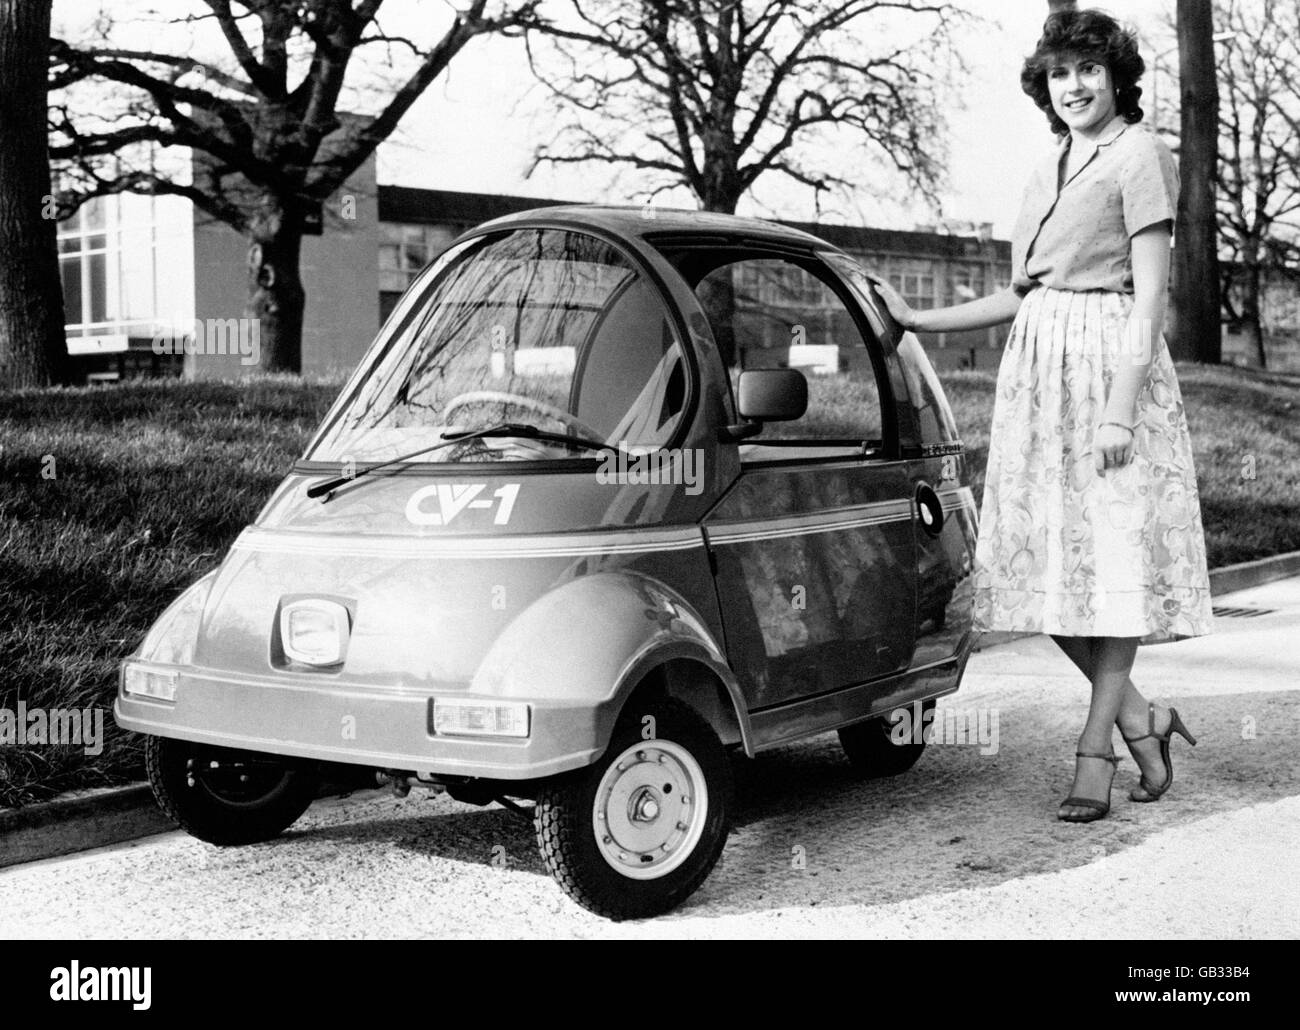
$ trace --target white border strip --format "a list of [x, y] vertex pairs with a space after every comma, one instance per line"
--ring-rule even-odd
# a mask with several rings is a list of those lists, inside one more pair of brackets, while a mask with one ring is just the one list
[[337, 557], [398, 557], [407, 559], [463, 558], [576, 557], [648, 552], [681, 551], [702, 547], [705, 541], [699, 528], [694, 526], [673, 530], [630, 530], [603, 531], [597, 534], [482, 537], [423, 537], [414, 535], [363, 537], [248, 528], [234, 543], [231, 551], [289, 554], [326, 555]]
[[705, 525], [710, 543], [733, 544], [786, 537], [838, 531], [845, 531], [868, 526], [909, 521], [912, 517], [909, 503], [898, 501], [866, 506], [864, 508], [847, 510], [867, 513], [846, 517], [843, 508], [830, 517], [825, 513], [778, 519], [758, 520], [716, 526]]
[[[247, 527], [235, 542], [231, 551], [347, 557], [399, 557], [407, 559], [464, 558], [579, 557], [689, 550], [705, 546], [705, 532], [709, 543], [732, 544], [819, 533], [843, 531], [912, 519], [912, 500], [896, 499], [850, 508], [771, 519], [662, 529], [608, 529], [592, 533], [485, 536], [432, 536], [406, 535], [362, 536]], [[963, 486], [939, 492], [945, 512], [975, 505], [971, 488]]]

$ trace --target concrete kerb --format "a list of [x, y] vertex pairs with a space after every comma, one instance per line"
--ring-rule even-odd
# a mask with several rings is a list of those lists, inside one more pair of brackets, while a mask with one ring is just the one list
[[[124, 786], [69, 792], [47, 801], [21, 807], [0, 809], [0, 868], [56, 857], [172, 831], [178, 828], [159, 809], [148, 783], [134, 783]], [[325, 783], [318, 798], [345, 797], [355, 794], [369, 798], [381, 792], [377, 789], [359, 788], [352, 785]]]
[[163, 832], [174, 828], [156, 804], [148, 784], [133, 784], [123, 787], [94, 789], [67, 793], [49, 801], [17, 808], [0, 809], [0, 867], [28, 862]]
[[[0, 809], [0, 867], [26, 863], [128, 841], [172, 830], [173, 826], [159, 810], [148, 785], [139, 783], [120, 787], [73, 792], [54, 799], [16, 809]], [[1218, 596], [1300, 574], [1300, 550], [1209, 571], [1212, 596]], [[976, 640], [975, 652], [1036, 633], [985, 633]], [[374, 790], [355, 791], [359, 796], [372, 797]], [[327, 795], [338, 795], [341, 790], [330, 790]]]

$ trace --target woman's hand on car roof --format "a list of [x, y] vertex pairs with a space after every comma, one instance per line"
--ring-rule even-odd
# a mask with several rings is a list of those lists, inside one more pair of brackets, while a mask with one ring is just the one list
[[874, 285], [877, 293], [893, 318], [905, 329], [909, 330], [913, 327], [915, 319], [915, 312], [911, 307], [890, 283], [878, 274], [865, 270], [865, 275]]

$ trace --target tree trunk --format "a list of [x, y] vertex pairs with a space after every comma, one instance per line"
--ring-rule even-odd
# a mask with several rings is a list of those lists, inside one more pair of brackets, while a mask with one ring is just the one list
[[69, 373], [62, 295], [57, 252], [57, 223], [54, 218], [47, 148], [47, 64], [52, 0], [0, 0], [0, 150], [0, 387], [42, 386], [66, 380]]
[[252, 222], [248, 254], [248, 296], [245, 316], [257, 320], [260, 343], [259, 368], [264, 371], [300, 373], [305, 296], [299, 268], [302, 237], [302, 214], [296, 207], [269, 195], [263, 199]]
[[1172, 358], [1218, 364], [1221, 360], [1220, 289], [1217, 249], [1217, 216], [1215, 204], [1215, 184], [1217, 177], [1218, 93], [1213, 43], [1213, 20], [1211, 0], [1178, 0], [1177, 8], [1180, 66], [1181, 122], [1180, 193], [1175, 231], [1171, 332], [1167, 336]]
[[[708, 318], [723, 365], [727, 368], [743, 367], [744, 355], [737, 353], [734, 329], [735, 311], [734, 284], [730, 276], [714, 276], [702, 281], [699, 288], [699, 298]], [[705, 171], [705, 194], [699, 197], [703, 211], [734, 215], [742, 190], [738, 183], [738, 176], [731, 170], [720, 168], [722, 162], [715, 159]]]
[[702, 185], [697, 191], [701, 209], [705, 211], [729, 214], [734, 214], [737, 205], [746, 188], [739, 173], [732, 135], [715, 129], [704, 132], [703, 146]]
[[711, 328], [723, 366], [729, 369], [736, 366], [743, 367], [743, 356], [737, 354], [734, 330], [735, 302], [734, 287], [729, 269], [724, 268], [701, 281], [697, 289], [697, 296]]
[[1242, 285], [1241, 323], [1248, 333], [1251, 344], [1246, 356], [1248, 362], [1262, 369], [1267, 367], [1267, 363], [1260, 309], [1260, 302], [1262, 271], [1257, 247], [1252, 245], [1243, 250], [1244, 281]]
[[728, 185], [720, 185], [710, 182], [704, 195], [700, 197], [700, 209], [704, 211], [727, 214], [734, 214], [742, 191]]

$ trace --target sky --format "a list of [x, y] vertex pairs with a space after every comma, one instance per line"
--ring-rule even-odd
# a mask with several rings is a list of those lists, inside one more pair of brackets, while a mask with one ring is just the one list
[[[435, 83], [403, 122], [401, 138], [380, 152], [380, 181], [405, 185], [496, 192], [592, 202], [640, 203], [634, 182], [615, 182], [603, 167], [541, 169], [524, 178], [534, 146], [554, 129], [552, 105], [542, 88], [529, 82], [518, 48], [507, 40], [466, 49], [458, 57], [446, 82]], [[1047, 11], [1047, 0], [965, 0], [965, 7], [1000, 23], [999, 28], [970, 41], [962, 50], [972, 72], [964, 93], [964, 110], [950, 111], [950, 186], [943, 197], [943, 217], [993, 223], [995, 236], [1007, 239], [1015, 219], [1024, 183], [1035, 156], [1051, 150], [1054, 140], [1044, 116], [1019, 89], [1021, 60], [1032, 51]], [[900, 189], [872, 190], [866, 181], [853, 200], [822, 201], [821, 220], [905, 229], [935, 219], [929, 208], [909, 202]], [[760, 180], [755, 197], [742, 202], [738, 213], [805, 221], [818, 219], [811, 189], [774, 180]], [[1149, 69], [1152, 55], [1175, 41], [1161, 27], [1161, 14], [1173, 0], [1131, 0], [1104, 5], [1107, 11], [1138, 26]], [[670, 206], [695, 206], [684, 190], [663, 197]]]
[[[905, 189], [864, 160], [859, 180], [842, 159], [835, 168], [862, 184], [849, 196], [823, 197], [819, 215], [811, 189], [768, 174], [742, 202], [738, 213], [800, 221], [821, 221], [904, 229], [943, 218], [993, 223], [995, 236], [1009, 236], [1030, 166], [1054, 144], [1046, 118], [1019, 89], [1021, 60], [1032, 50], [1047, 11], [1047, 0], [956, 0], [994, 24], [966, 38], [962, 52], [971, 72], [956, 107], [946, 113], [950, 128], [949, 183], [937, 212], [909, 197]], [[404, 119], [396, 135], [378, 151], [380, 183], [606, 203], [641, 203], [646, 182], [598, 165], [542, 167], [526, 178], [536, 144], [554, 137], [558, 124], [555, 101], [530, 75], [518, 40], [482, 38], [471, 41], [453, 61], [448, 74], [432, 85]], [[119, 43], [161, 48], [167, 36], [189, 31], [161, 26], [158, 19], [131, 28], [128, 17], [143, 5], [163, 9], [168, 16], [199, 6], [189, 0], [56, 0], [54, 15], [57, 32], [103, 9], [119, 20]], [[388, 0], [380, 16], [384, 29], [430, 43], [440, 34], [450, 16], [447, 0]], [[1104, 8], [1138, 27], [1149, 69], [1152, 55], [1174, 42], [1160, 17], [1174, 0], [1116, 0]], [[682, 189], [662, 195], [658, 202], [670, 206], [695, 207], [691, 194]], [[216, 36], [216, 51], [225, 50]]]

